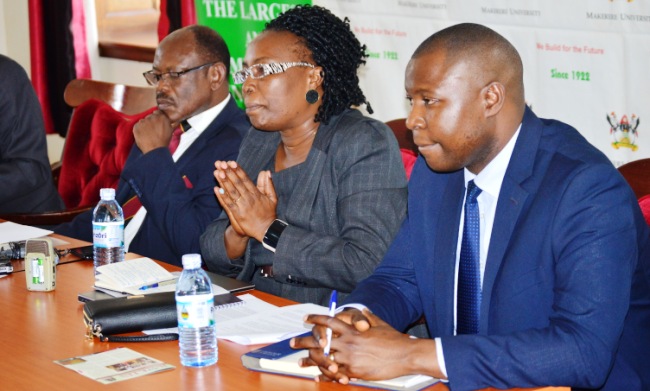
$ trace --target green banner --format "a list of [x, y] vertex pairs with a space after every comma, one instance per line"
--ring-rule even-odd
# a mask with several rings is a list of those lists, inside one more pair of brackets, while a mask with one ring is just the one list
[[228, 46], [231, 54], [230, 75], [230, 91], [240, 107], [244, 108], [241, 85], [234, 85], [232, 81], [232, 74], [242, 69], [242, 64], [247, 45], [258, 33], [264, 29], [266, 23], [275, 18], [284, 11], [294, 7], [299, 4], [311, 4], [312, 0], [199, 0], [195, 0], [197, 16], [197, 23], [214, 29], [221, 34]]

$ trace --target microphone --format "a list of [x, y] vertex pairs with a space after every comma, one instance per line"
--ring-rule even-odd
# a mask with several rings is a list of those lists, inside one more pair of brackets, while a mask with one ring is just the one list
[[16, 242], [9, 242], [0, 244], [0, 259], [8, 259], [12, 260], [23, 259], [25, 256], [25, 247], [26, 241], [20, 241]]

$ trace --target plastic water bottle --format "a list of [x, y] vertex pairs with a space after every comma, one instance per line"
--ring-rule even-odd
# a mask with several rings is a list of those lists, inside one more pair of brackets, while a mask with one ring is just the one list
[[97, 267], [116, 262], [124, 261], [124, 219], [122, 209], [115, 199], [115, 190], [111, 188], [102, 188], [100, 191], [100, 200], [93, 212], [93, 245], [95, 274], [97, 274]]
[[215, 364], [218, 359], [218, 351], [214, 315], [214, 298], [210, 279], [201, 267], [201, 256], [197, 254], [185, 254], [182, 258], [183, 270], [177, 283], [176, 296], [179, 336], [180, 358], [182, 365], [187, 366], [200, 367]]

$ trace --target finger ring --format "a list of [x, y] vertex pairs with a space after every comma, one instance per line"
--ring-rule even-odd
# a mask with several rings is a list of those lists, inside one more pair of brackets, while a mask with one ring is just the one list
[[332, 354], [328, 357], [330, 357], [331, 361], [335, 362], [335, 358], [334, 354]]
[[235, 204], [239, 202], [238, 201], [242, 198], [242, 195], [240, 195], [234, 202]]

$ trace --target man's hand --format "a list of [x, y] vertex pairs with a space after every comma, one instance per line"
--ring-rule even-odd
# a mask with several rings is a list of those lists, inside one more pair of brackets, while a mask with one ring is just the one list
[[[411, 374], [424, 374], [440, 378], [442, 376], [437, 363], [435, 341], [428, 339], [413, 339], [399, 332], [369, 311], [348, 310], [340, 313], [334, 318], [323, 315], [308, 315], [304, 321], [314, 324], [312, 336], [292, 339], [291, 346], [297, 349], [306, 348], [310, 350], [309, 358], [303, 359], [301, 366], [318, 366], [322, 373], [318, 380], [335, 381], [346, 385], [351, 379], [376, 380], [383, 380]], [[329, 326], [332, 330], [331, 355], [325, 356], [323, 350], [326, 343], [326, 330]]]
[[164, 147], [168, 147], [170, 142], [173, 130], [172, 124], [168, 117], [160, 110], [155, 111], [139, 121], [134, 125], [133, 132], [136, 144], [143, 154], [145, 154], [154, 149]]

